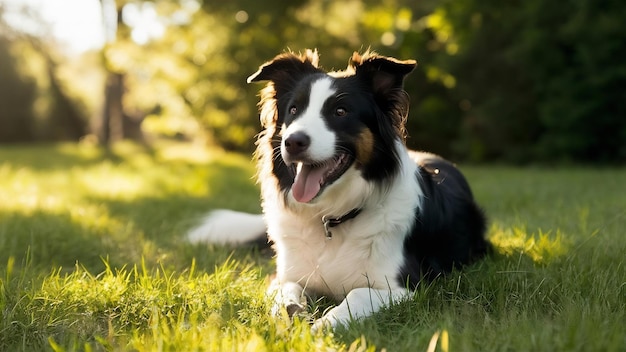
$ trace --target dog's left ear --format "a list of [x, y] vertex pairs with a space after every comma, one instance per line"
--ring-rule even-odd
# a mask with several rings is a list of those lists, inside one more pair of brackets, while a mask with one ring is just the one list
[[372, 89], [376, 94], [386, 95], [394, 89], [402, 89], [405, 76], [412, 72], [417, 65], [416, 60], [406, 60], [402, 61], [394, 58], [382, 56], [369, 52], [362, 55], [355, 51], [349, 61], [348, 69], [354, 71], [357, 77], [362, 77], [369, 81]]
[[263, 81], [281, 82], [285, 82], [293, 81], [295, 77], [298, 77], [303, 74], [312, 73], [320, 71], [318, 67], [319, 56], [317, 50], [313, 50], [307, 49], [304, 54], [296, 54], [292, 52], [284, 53], [279, 55], [262, 65], [259, 70], [247, 78], [247, 83]]

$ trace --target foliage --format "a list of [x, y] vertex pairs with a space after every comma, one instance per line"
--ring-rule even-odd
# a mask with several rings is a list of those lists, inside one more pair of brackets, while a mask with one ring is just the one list
[[[384, 6], [369, 7], [360, 1], [337, 3], [322, 1], [275, 1], [272, 6], [256, 1], [241, 0], [225, 2], [203, 2], [200, 10], [187, 10], [188, 19], [176, 26], [170, 26], [163, 38], [150, 43], [146, 46], [158, 55], [144, 56], [152, 65], [140, 65], [147, 75], [150, 79], [150, 86], [162, 79], [166, 82], [174, 82], [175, 93], [182, 98], [189, 110], [210, 133], [217, 143], [229, 149], [252, 149], [259, 126], [256, 107], [258, 87], [245, 86], [246, 78], [256, 70], [260, 64], [285, 50], [291, 49], [297, 51], [315, 47], [322, 53], [324, 67], [342, 69], [353, 50], [365, 50], [371, 42], [377, 42], [382, 33], [395, 28], [395, 12], [399, 11], [399, 5], [394, 1], [390, 1]], [[162, 1], [155, 4], [165, 17], [178, 11], [170, 2]], [[163, 65], [171, 65], [167, 71]]]
[[[624, 109], [626, 74], [624, 54], [626, 4], [616, 0], [570, 0], [560, 3], [537, 0], [500, 2], [471, 0], [463, 1], [354, 0], [338, 2], [319, 0], [273, 0], [269, 2], [238, 0], [224, 2], [192, 0], [111, 0], [120, 10], [117, 38], [102, 49], [100, 65], [125, 78], [124, 116], [134, 116], [149, 133], [178, 138], [194, 138], [208, 136], [209, 140], [227, 149], [250, 150], [259, 131], [256, 106], [258, 86], [246, 86], [245, 79], [265, 61], [285, 50], [301, 51], [307, 48], [318, 48], [322, 55], [321, 64], [328, 69], [342, 69], [351, 53], [371, 48], [385, 55], [416, 59], [421, 63], [405, 84], [412, 98], [408, 145], [413, 148], [429, 150], [457, 160], [515, 162], [572, 162], [619, 163], [626, 159], [626, 113]], [[18, 104], [1, 117], [9, 126], [39, 123], [37, 117], [28, 113], [33, 100], [33, 82], [41, 82], [41, 73], [25, 74], [17, 61], [18, 54], [7, 55], [17, 44], [4, 41], [0, 48], [7, 79], [0, 83], [7, 92], [0, 99], [15, 99]], [[123, 9], [155, 13], [154, 23], [163, 29], [162, 33], [139, 40], [137, 24], [123, 16]], [[88, 102], [89, 115], [100, 115], [99, 104]], [[67, 109], [58, 109], [49, 115], [67, 115]], [[39, 84], [39, 91], [49, 91], [48, 86]], [[28, 55], [30, 61], [37, 61], [38, 55]]]
[[535, 158], [542, 160], [575, 160], [589, 162], [619, 162], [625, 160], [626, 114], [622, 102], [626, 96], [620, 88], [626, 81], [626, 65], [620, 58], [625, 54], [623, 45], [626, 35], [621, 17], [626, 13], [624, 2], [575, 0], [556, 3], [536, 0], [519, 2], [482, 1], [446, 2], [442, 8], [454, 31], [454, 37], [459, 46], [459, 52], [448, 59], [447, 67], [457, 79], [459, 97], [471, 104], [471, 108], [464, 112], [464, 146], [473, 160], [503, 159], [511, 161], [528, 161]]
[[[291, 2], [274, 1], [273, 6], [248, 0], [224, 2], [204, 2], [185, 25], [169, 27], [165, 38], [150, 45], [179, 48], [169, 62], [184, 61], [170, 78], [185, 76], [181, 72], [196, 72], [178, 86], [192, 114], [212, 133], [218, 143], [228, 148], [251, 148], [258, 128], [255, 105], [257, 87], [244, 87], [245, 78], [264, 61], [289, 48], [297, 51], [316, 46], [322, 54], [322, 66], [341, 70], [351, 51], [371, 48], [386, 55], [419, 59], [420, 67], [406, 82], [407, 89], [413, 98], [409, 123], [409, 147], [430, 150], [458, 159], [528, 162], [532, 160], [548, 160], [598, 162], [616, 162], [624, 159], [626, 130], [621, 91], [626, 75], [622, 57], [624, 33], [621, 17], [625, 6], [615, 1], [595, 2], [583, 0], [554, 4], [538, 0], [519, 2], [468, 1], [462, 3], [450, 1], [437, 3], [390, 0], [384, 2], [352, 1], [337, 3], [315, 0]], [[159, 7], [173, 6], [171, 2], [156, 2]]]
[[[44, 141], [77, 140], [87, 133], [87, 120], [81, 108], [67, 93], [67, 89], [60, 81], [58, 75], [58, 66], [52, 58], [51, 53], [43, 49], [37, 39], [27, 36], [13, 36], [2, 32], [1, 23], [0, 26], [0, 89], [0, 142], [21, 142]], [[22, 60], [21, 57], [28, 57], [28, 60]]]
[[[420, 286], [413, 299], [331, 334], [311, 336], [306, 317], [296, 321], [271, 316], [263, 292], [273, 265], [267, 254], [251, 248], [234, 249], [215, 246], [193, 246], [182, 240], [185, 232], [208, 208], [223, 207], [258, 212], [258, 190], [252, 179], [254, 170], [249, 157], [182, 144], [163, 143], [150, 150], [131, 144], [115, 144], [110, 151], [83, 143], [0, 148], [0, 344], [0, 350], [14, 351], [133, 350], [266, 350], [270, 351], [329, 350], [367, 351], [384, 349], [396, 351], [435, 350], [620, 351], [626, 342], [622, 327], [626, 312], [624, 227], [626, 216], [621, 186], [626, 173], [625, 169], [463, 167], [492, 224], [488, 232], [496, 253], [486, 260], [427, 285]], [[311, 302], [318, 316], [331, 302]]]
[[0, 86], [0, 124], [4, 127], [0, 131], [0, 140], [7, 141], [18, 141], [24, 139], [32, 139], [34, 132], [32, 128], [34, 117], [32, 109], [35, 98], [36, 84], [33, 78], [22, 79], [20, 76], [20, 70], [11, 52], [8, 40], [0, 37], [0, 75], [5, 83]]

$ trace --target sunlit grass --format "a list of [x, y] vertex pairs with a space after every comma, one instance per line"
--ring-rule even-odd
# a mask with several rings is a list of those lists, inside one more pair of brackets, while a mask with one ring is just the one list
[[[270, 317], [264, 292], [273, 263], [269, 256], [251, 248], [236, 250], [214, 246], [192, 246], [183, 241], [184, 232], [208, 209], [222, 207], [258, 212], [258, 189], [253, 180], [254, 168], [249, 157], [191, 145], [164, 142], [151, 150], [134, 144], [120, 144], [108, 151], [89, 144], [0, 147], [0, 351], [130, 350], [147, 351], [242, 350], [271, 351], [352, 350], [427, 351], [540, 350], [621, 350], [626, 344], [622, 326], [626, 318], [626, 237], [625, 169], [562, 169], [487, 167], [464, 167], [476, 195], [490, 218], [489, 236], [494, 246], [493, 256], [461, 271], [419, 287], [413, 299], [331, 334], [312, 336], [306, 320]], [[312, 302], [320, 314], [329, 302]]]
[[509, 258], [516, 256], [524, 255], [528, 257], [538, 264], [546, 264], [557, 258], [564, 256], [567, 252], [566, 238], [558, 229], [555, 234], [539, 232], [536, 234], [530, 234], [523, 228], [509, 228], [505, 229], [494, 226], [490, 232], [490, 241], [494, 246], [496, 252]]

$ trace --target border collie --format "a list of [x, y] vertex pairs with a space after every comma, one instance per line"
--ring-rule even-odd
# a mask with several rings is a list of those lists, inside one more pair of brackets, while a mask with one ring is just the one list
[[318, 67], [318, 52], [308, 50], [303, 54], [283, 53], [261, 66], [259, 70], [248, 78], [248, 82], [268, 82], [260, 94], [260, 118], [264, 129], [257, 141], [258, 180], [261, 186], [263, 215], [246, 214], [224, 210], [211, 213], [202, 224], [189, 233], [189, 241], [229, 244], [253, 241], [267, 234], [276, 254], [276, 276], [267, 292], [274, 301], [272, 312], [279, 315], [284, 308], [290, 316], [306, 308], [306, 292], [331, 297], [340, 303], [314, 322], [313, 328], [332, 327], [371, 315], [382, 307], [410, 296], [421, 280], [434, 278], [483, 256], [488, 248], [484, 235], [486, 225], [482, 210], [476, 204], [467, 181], [454, 165], [434, 154], [409, 151], [405, 146], [405, 122], [408, 114], [409, 98], [403, 87], [404, 78], [417, 66], [414, 60], [402, 61], [370, 52], [353, 54], [345, 71], [327, 72]]

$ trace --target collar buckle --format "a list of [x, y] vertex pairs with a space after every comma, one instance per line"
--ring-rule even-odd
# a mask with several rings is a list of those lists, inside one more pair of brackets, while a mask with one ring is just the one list
[[361, 208], [355, 208], [346, 214], [340, 217], [336, 218], [331, 217], [327, 215], [324, 215], [321, 220], [324, 227], [325, 232], [326, 240], [332, 239], [332, 233], [329, 228], [335, 227], [341, 224], [346, 221], [354, 218], [361, 212]]

